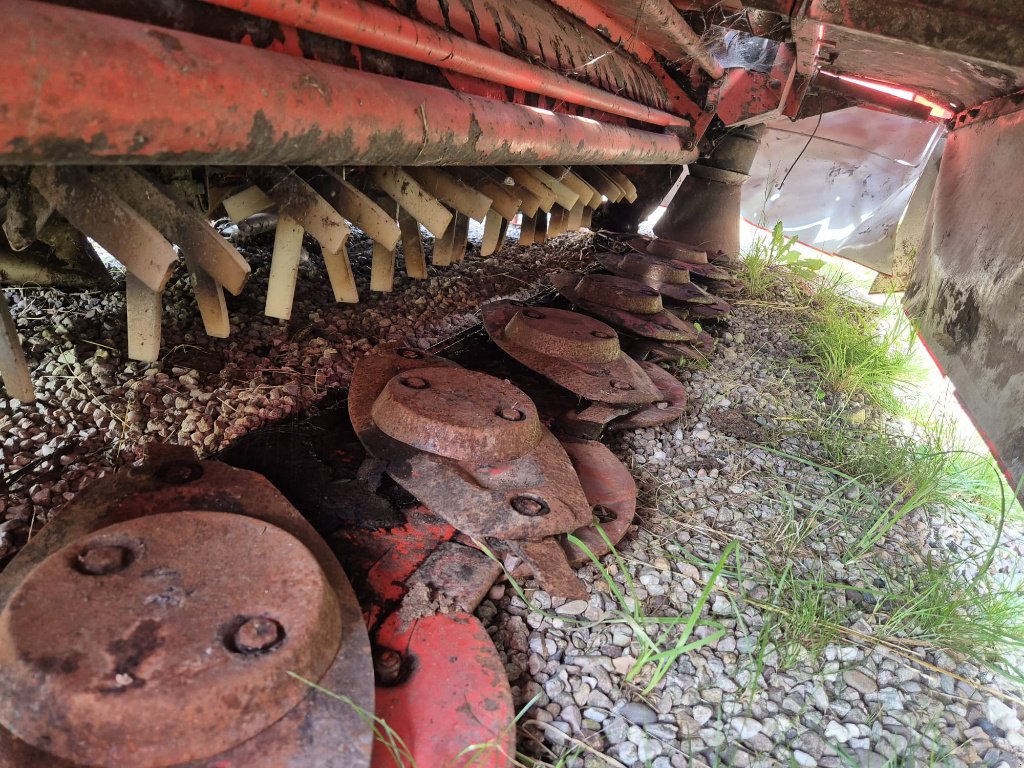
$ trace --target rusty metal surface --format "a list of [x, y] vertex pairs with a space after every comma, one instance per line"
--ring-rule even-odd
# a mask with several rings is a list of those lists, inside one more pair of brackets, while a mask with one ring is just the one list
[[622, 352], [615, 331], [604, 323], [588, 316], [559, 309], [527, 307], [520, 302], [502, 300], [488, 303], [481, 308], [484, 326], [492, 340], [512, 357], [563, 387], [588, 400], [613, 404], [644, 404], [657, 400], [657, 392], [640, 367]]
[[615, 419], [636, 410], [636, 406], [614, 406], [601, 403], [592, 403], [581, 409], [572, 409], [561, 416], [556, 423], [556, 428], [560, 437], [565, 436], [573, 438], [589, 440], [598, 440], [607, 425]]
[[686, 414], [687, 404], [687, 394], [685, 388], [673, 374], [653, 362], [641, 361], [640, 365], [661, 393], [662, 399], [646, 407], [612, 421], [608, 427], [609, 431], [655, 427], [675, 421]]
[[439, 544], [427, 558], [406, 581], [411, 592], [420, 583], [427, 589], [433, 600], [451, 610], [467, 613], [473, 612], [502, 573], [500, 565], [496, 561], [477, 549], [455, 541], [447, 541]]
[[[452, 164], [613, 162], [618, 163], [687, 162], [695, 156], [675, 136], [631, 129], [453, 92], [445, 89], [268, 52], [187, 33], [157, 31], [138, 23], [25, 0], [8, 0], [4, 13], [9, 49], [0, 64], [0, 78], [12, 85], [5, 94], [6, 118], [0, 126], [0, 163], [94, 162], [254, 164]], [[276, 83], [267, 93], [251, 87], [253, 82]], [[91, 73], [83, 82], [83, 68]]]
[[670, 61], [680, 64], [686, 60], [692, 60], [715, 81], [724, 75], [723, 67], [716, 61], [700, 38], [668, 0], [593, 0], [597, 5], [622, 26], [632, 29], [634, 35]]
[[652, 245], [658, 240], [649, 241], [645, 244], [638, 240], [630, 241], [630, 247], [647, 256], [649, 274], [655, 275], [661, 273], [665, 275], [664, 282], [675, 282], [682, 272], [688, 272], [691, 282], [694, 276], [710, 280], [730, 280], [734, 278], [734, 273], [727, 269], [712, 263], [697, 264], [655, 253], [659, 246]]
[[[551, 433], [541, 426], [539, 440], [532, 449], [518, 457], [492, 463], [481, 457], [459, 460], [425, 452], [389, 436], [374, 421], [374, 404], [393, 378], [424, 367], [459, 367], [449, 361], [415, 350], [388, 345], [360, 361], [355, 370], [349, 394], [348, 405], [352, 423], [368, 452], [381, 459], [392, 477], [436, 514], [467, 535], [499, 538], [538, 539], [571, 529], [590, 514], [585, 498], [567, 457]], [[530, 399], [522, 393], [522, 402], [510, 404], [514, 408], [522, 408]]]
[[371, 415], [377, 427], [392, 438], [422, 450], [456, 460], [495, 463], [522, 457], [538, 445], [542, 437], [542, 428], [535, 406], [523, 392], [510, 383], [487, 375], [449, 366], [412, 368], [391, 379], [374, 402]]
[[310, 31], [494, 83], [600, 110], [611, 114], [658, 125], [690, 126], [689, 120], [639, 103], [518, 59], [503, 52], [432, 27], [385, 8], [357, 0], [328, 0], [282, 3], [277, 0], [207, 0], [209, 2]]
[[657, 290], [663, 297], [692, 304], [714, 304], [717, 299], [700, 286], [690, 282], [690, 270], [653, 262], [638, 254], [599, 253], [594, 256], [602, 267], [617, 275], [636, 280]]
[[634, 238], [626, 243], [632, 248], [656, 256], [681, 261], [694, 265], [700, 265], [709, 263], [709, 255], [707, 251], [682, 242], [665, 238]]
[[[298, 616], [297, 635], [289, 636], [284, 618], [285, 639], [275, 651], [226, 658], [226, 668], [199, 673], [203, 655], [190, 654], [187, 667], [197, 671], [192, 677], [173, 664], [174, 637], [163, 623], [156, 627], [143, 614], [178, 611], [192, 599], [181, 590], [189, 584], [189, 572], [159, 565], [142, 574], [154, 599], [116, 617], [128, 634], [91, 648], [90, 632], [76, 632], [74, 621], [64, 630], [73, 650], [68, 654], [18, 653], [17, 664], [5, 664], [1, 674], [9, 691], [11, 671], [28, 664], [42, 693], [48, 685], [71, 686], [91, 669], [106, 673], [114, 691], [105, 694], [94, 690], [69, 700], [49, 699], [37, 717], [80, 706], [92, 696], [106, 699], [106, 720], [70, 742], [67, 721], [57, 718], [47, 743], [65, 741], [69, 749], [93, 749], [96, 736], [116, 725], [117, 706], [133, 721], [119, 729], [100, 765], [148, 764], [133, 759], [131, 729], [155, 729], [158, 712], [164, 712], [163, 731], [182, 734], [183, 743], [163, 745], [170, 750], [197, 749], [188, 739], [207, 740], [206, 750], [221, 744], [225, 734], [214, 733], [211, 724], [240, 740], [214, 756], [191, 756], [178, 764], [185, 768], [242, 765], [258, 768], [321, 766], [368, 766], [373, 733], [347, 704], [315, 691], [289, 676], [275, 659], [306, 633], [312, 619], [300, 615], [318, 606], [291, 605], [289, 583], [268, 584], [269, 592], [240, 590], [237, 580], [221, 599], [236, 599], [247, 607], [204, 633], [212, 654], [228, 654], [225, 638], [244, 647], [273, 645], [276, 636], [269, 625], [231, 620]], [[0, 575], [4, 654], [19, 646], [10, 640], [12, 627], [18, 629], [33, 606], [18, 596], [38, 590], [81, 589], [68, 576], [95, 581], [85, 591], [112, 605], [119, 597], [90, 591], [130, 578], [133, 566], [150, 561], [117, 551], [118, 546], [133, 546], [133, 526], [161, 539], [151, 552], [196, 549], [196, 558], [210, 546], [247, 542], [246, 556], [262, 550], [253, 533], [264, 529], [296, 559], [293, 565], [281, 564], [285, 572], [299, 574], [309, 596], [330, 594], [338, 610], [322, 638], [306, 638], [286, 666], [307, 670], [327, 690], [341, 691], [368, 710], [373, 710], [373, 694], [368, 641], [355, 597], [336, 559], [306, 521], [262, 477], [214, 462], [197, 462], [189, 450], [165, 448], [147, 463], [102, 479], [86, 489], [62, 515], [42, 529]], [[200, 708], [209, 699], [200, 689], [211, 678], [231, 681], [231, 661], [269, 665], [262, 671], [275, 693], [240, 699], [227, 724], [216, 715], [222, 705]], [[0, 763], [35, 768], [71, 768], [76, 762], [37, 748], [3, 728], [0, 732]], [[240, 536], [189, 537], [187, 547], [178, 540], [189, 531], [189, 526], [155, 525], [149, 518], [193, 520], [201, 509], [207, 532], [244, 531]], [[206, 577], [223, 579], [255, 568], [253, 578], [267, 578], [261, 562], [275, 562], [286, 553], [270, 553], [248, 564], [235, 553], [234, 571], [201, 569]], [[258, 725], [272, 719], [262, 709], [272, 697], [298, 703], [266, 728]], [[323, 657], [314, 652], [312, 665], [301, 656], [322, 643], [337, 651], [324, 674], [314, 674]], [[151, 714], [129, 706], [134, 697], [159, 697], [164, 686], [169, 700]], [[79, 539], [113, 546], [88, 554], [65, 546]], [[63, 603], [67, 611], [79, 611], [79, 630], [98, 620], [72, 601]], [[63, 635], [55, 631], [35, 645], [60, 649]], [[39, 579], [55, 568], [65, 570], [60, 578]], [[244, 516], [244, 523], [225, 523], [229, 516]], [[324, 592], [310, 574], [318, 569]], [[195, 730], [181, 731], [192, 717]], [[181, 690], [190, 683], [195, 687], [185, 696]], [[26, 708], [17, 718], [33, 716]], [[76, 567], [102, 575], [79, 573]], [[269, 704], [280, 715], [280, 704]], [[63, 551], [75, 557], [53, 556]]]
[[880, 3], [869, 0], [812, 0], [793, 20], [793, 30], [798, 44], [800, 72], [806, 74], [824, 62], [835, 72], [895, 83], [944, 104], [956, 103], [958, 107], [970, 107], [988, 99], [1024, 88], [1024, 12], [1017, 0], [956, 0], [902, 0]]
[[[573, 532], [598, 558], [610, 553], [610, 549], [595, 526], [600, 525], [601, 529], [613, 546], [622, 539], [632, 523], [635, 515], [637, 499], [637, 490], [635, 482], [629, 471], [615, 455], [602, 443], [590, 440], [576, 440], [566, 439], [561, 442], [572, 461], [590, 504], [595, 510], [596, 523], [580, 528]], [[563, 538], [561, 544], [571, 565], [583, 564], [590, 561], [586, 553]]]
[[582, 582], [569, 562], [562, 546], [560, 538], [550, 537], [539, 541], [516, 541], [502, 542], [503, 548], [522, 560], [533, 572], [542, 589], [552, 594], [570, 599], [588, 600], [590, 595], [587, 586]]
[[693, 325], [663, 308], [660, 292], [640, 282], [619, 276], [563, 272], [551, 276], [550, 280], [558, 292], [569, 300], [582, 311], [599, 317], [614, 326], [639, 336], [669, 341], [691, 341], [697, 339], [697, 330]]
[[[86, 764], [172, 765], [212, 757], [256, 735], [287, 714], [308, 692], [301, 684], [286, 685], [289, 670], [309, 680], [319, 680], [333, 661], [342, 631], [337, 600], [314, 556], [298, 540], [276, 527], [246, 516], [204, 511], [186, 511], [135, 518], [77, 539], [41, 562], [15, 590], [0, 616], [0, 720], [20, 739], [65, 759]], [[276, 624], [263, 642], [257, 619]], [[246, 702], [242, 711], [223, 710], [223, 701]]]

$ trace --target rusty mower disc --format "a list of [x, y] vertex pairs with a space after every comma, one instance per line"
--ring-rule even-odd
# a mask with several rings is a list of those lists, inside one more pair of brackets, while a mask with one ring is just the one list
[[424, 451], [457, 460], [496, 463], [521, 457], [535, 448], [542, 438], [542, 427], [535, 406], [526, 394], [510, 383], [485, 374], [451, 366], [437, 366], [411, 369], [395, 376], [388, 382], [373, 404], [371, 414], [374, 422], [386, 435]]
[[614, 404], [646, 404], [658, 399], [657, 391], [639, 366], [621, 351], [617, 334], [610, 326], [586, 315], [547, 307], [533, 308], [509, 301], [494, 301], [481, 308], [485, 328], [493, 341], [513, 358], [581, 397], [598, 402]]
[[651, 239], [643, 238], [636, 238], [626, 243], [632, 248], [652, 255], [674, 259], [695, 265], [703, 265], [710, 261], [706, 251], [679, 241], [660, 238]]
[[644, 245], [635, 241], [630, 241], [629, 246], [644, 258], [654, 263], [662, 264], [677, 269], [683, 269], [689, 272], [693, 276], [708, 280], [730, 280], [734, 278], [733, 272], [714, 263], [693, 263], [654, 251], [659, 249], [652, 250], [651, 244]]
[[291, 672], [313, 682], [321, 679], [334, 660], [342, 630], [337, 599], [315, 557], [293, 535], [264, 522], [236, 514], [190, 511], [141, 517], [81, 537], [45, 559], [20, 584], [0, 615], [0, 713], [4, 726], [26, 743], [62, 758], [87, 765], [169, 766], [214, 756], [254, 736], [285, 716], [310, 691], [287, 676]]
[[686, 390], [676, 377], [655, 363], [644, 361], [639, 363], [662, 394], [662, 400], [614, 420], [608, 426], [609, 431], [655, 427], [677, 420], [686, 414], [687, 398]]
[[[383, 461], [389, 474], [435, 514], [464, 534], [505, 539], [537, 540], [573, 529], [589, 518], [590, 509], [567, 456], [553, 435], [539, 422], [533, 402], [518, 389], [485, 374], [469, 372], [447, 360], [421, 352], [387, 345], [358, 362], [347, 398], [351, 422], [368, 453]], [[457, 391], [438, 400], [452, 405], [458, 397], [475, 397], [467, 389], [480, 385], [491, 394], [469, 409], [476, 415], [462, 423], [470, 423], [500, 409], [505, 415], [493, 416], [496, 421], [510, 420], [509, 426], [526, 425], [526, 432], [517, 432], [521, 454], [513, 457], [512, 446], [488, 446], [488, 450], [508, 457], [497, 461], [478, 453], [463, 459], [450, 457], [466, 455], [465, 428], [453, 431], [455, 447], [443, 444], [444, 419], [439, 417], [430, 434], [433, 448], [430, 452], [389, 433], [376, 419], [387, 418], [381, 395], [389, 386], [404, 377], [420, 379], [431, 386], [455, 385]], [[538, 434], [537, 439], [524, 440], [523, 435]], [[482, 444], [497, 436], [490, 435]]]
[[637, 281], [655, 289], [665, 298], [690, 304], [713, 304], [717, 299], [700, 286], [690, 282], [689, 272], [685, 270], [663, 269], [650, 269], [650, 261], [637, 254], [628, 254], [598, 253], [595, 257], [601, 266], [616, 275]]
[[553, 275], [550, 279], [557, 291], [584, 312], [597, 316], [614, 326], [638, 336], [666, 341], [692, 341], [697, 339], [697, 329], [689, 322], [664, 309], [660, 292], [636, 280], [612, 275], [564, 272]]
[[[572, 533], [598, 558], [611, 552], [608, 542], [613, 546], [619, 542], [628, 530], [635, 516], [637, 497], [636, 483], [629, 471], [607, 446], [599, 442], [590, 440], [564, 439], [562, 444], [572, 461], [589, 502], [594, 509], [595, 523], [580, 528]], [[589, 554], [563, 537], [560, 542], [570, 564], [575, 566], [590, 562]], [[596, 529], [599, 524], [604, 535]]]

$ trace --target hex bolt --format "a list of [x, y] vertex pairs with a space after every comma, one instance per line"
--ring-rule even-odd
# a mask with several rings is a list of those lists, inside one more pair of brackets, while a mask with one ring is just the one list
[[423, 359], [423, 354], [417, 350], [405, 348], [398, 351], [398, 355], [403, 358], [408, 359]]
[[280, 645], [284, 638], [285, 632], [280, 623], [273, 619], [265, 617], [253, 617], [244, 621], [235, 632], [233, 638], [233, 645], [237, 652], [248, 655], [265, 653], [273, 650]]
[[591, 331], [591, 335], [597, 338], [602, 339], [613, 339], [615, 334], [599, 330], [595, 330]]
[[125, 547], [117, 545], [96, 545], [79, 554], [77, 558], [77, 567], [80, 572], [87, 575], [96, 576], [109, 575], [123, 570], [133, 561], [133, 554], [131, 550]]
[[402, 657], [400, 653], [391, 649], [383, 649], [374, 656], [374, 668], [378, 681], [382, 683], [393, 683], [398, 680], [402, 669]]
[[193, 482], [201, 478], [204, 471], [202, 466], [198, 462], [178, 461], [174, 461], [160, 467], [157, 471], [156, 475], [158, 479], [165, 483], [173, 485], [181, 485]]
[[423, 378], [419, 377], [407, 377], [400, 379], [400, 383], [405, 387], [416, 390], [424, 390], [430, 387], [429, 382]]
[[496, 415], [504, 420], [515, 422], [523, 421], [526, 417], [526, 413], [518, 408], [510, 407], [503, 407], [496, 410]]
[[621, 390], [630, 390], [634, 388], [630, 383], [618, 380], [611, 380], [610, 384], [614, 389]]
[[524, 310], [522, 314], [529, 318], [536, 319], [545, 319], [545, 314], [536, 310]]
[[514, 497], [511, 501], [511, 505], [516, 512], [525, 516], [535, 517], [545, 515], [549, 513], [550, 509], [547, 503], [541, 499], [536, 498], [529, 496], [522, 495]]

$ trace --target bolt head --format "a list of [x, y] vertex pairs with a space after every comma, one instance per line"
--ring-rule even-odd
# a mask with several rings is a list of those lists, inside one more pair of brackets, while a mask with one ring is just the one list
[[408, 388], [416, 390], [424, 390], [429, 388], [430, 386], [429, 382], [425, 379], [421, 377], [414, 377], [405, 377], [399, 380], [402, 385]]
[[526, 417], [526, 413], [518, 408], [510, 407], [503, 407], [496, 410], [496, 415], [502, 419], [507, 421], [516, 422], [523, 421]]
[[233, 638], [234, 649], [240, 653], [250, 655], [264, 653], [271, 651], [278, 647], [283, 640], [285, 635], [284, 629], [276, 620], [266, 617], [252, 617], [244, 621], [235, 632]]
[[116, 573], [125, 569], [134, 560], [134, 554], [129, 548], [116, 545], [99, 545], [90, 548], [79, 554], [76, 561], [77, 570], [86, 575], [101, 576]]

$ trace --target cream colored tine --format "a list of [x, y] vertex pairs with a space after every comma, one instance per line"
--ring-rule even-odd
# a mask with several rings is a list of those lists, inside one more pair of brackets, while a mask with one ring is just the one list
[[404, 169], [428, 192], [455, 209], [458, 213], [479, 221], [483, 221], [492, 203], [490, 198], [465, 184], [448, 173], [432, 167], [417, 167]]
[[566, 226], [567, 212], [559, 205], [555, 205], [549, 215], [548, 238], [552, 239], [561, 235], [566, 231]]
[[514, 188], [492, 178], [481, 169], [467, 168], [458, 170], [457, 175], [463, 182], [477, 190], [491, 199], [491, 209], [506, 219], [512, 219], [519, 211], [523, 203], [522, 198], [514, 192]]
[[586, 205], [597, 208], [603, 201], [601, 193], [577, 174], [571, 168], [567, 168], [560, 166], [555, 166], [551, 171], [556, 169], [562, 171], [562, 174], [556, 177], [580, 195], [580, 201]]
[[455, 226], [455, 230], [453, 243], [452, 262], [457, 263], [462, 262], [465, 258], [467, 250], [469, 226], [469, 218], [460, 215], [456, 217]]
[[276, 230], [265, 307], [265, 315], [272, 317], [287, 320], [291, 317], [299, 263], [301, 254], [304, 228], [286, 213], [280, 213]]
[[302, 227], [319, 242], [324, 252], [335, 253], [346, 244], [351, 230], [346, 220], [331, 203], [318, 193], [314, 188], [298, 175], [286, 169], [271, 169], [266, 174], [274, 180], [267, 193], [277, 202], [279, 214], [285, 214]]
[[190, 280], [206, 334], [215, 338], [228, 338], [230, 334], [230, 323], [223, 288], [197, 261], [186, 253], [184, 259], [190, 275]]
[[434, 242], [432, 257], [432, 263], [434, 266], [445, 267], [450, 266], [453, 262], [453, 256], [455, 245], [455, 241], [457, 230], [457, 224], [460, 214], [456, 213], [450, 225], [441, 238], [436, 238]]
[[541, 182], [537, 177], [530, 173], [527, 167], [512, 166], [506, 170], [516, 183], [532, 193], [537, 200], [539, 208], [545, 212], [549, 211], [556, 202], [556, 197], [553, 191]]
[[359, 299], [358, 290], [353, 273], [347, 248], [347, 244], [343, 244], [337, 251], [333, 252], [324, 251], [323, 256], [329, 279], [336, 303], [358, 303]]
[[536, 218], [523, 214], [520, 228], [520, 232], [518, 240], [518, 245], [523, 246], [529, 246], [535, 243]]
[[579, 201], [579, 195], [569, 187], [558, 180], [539, 167], [530, 166], [526, 166], [527, 170], [545, 186], [552, 191], [556, 198], [556, 202], [564, 208], [569, 209]]
[[615, 193], [613, 197], [609, 197], [609, 200], [613, 202], [618, 202], [626, 198], [626, 190], [616, 182], [606, 171], [603, 167], [595, 167], [595, 171], [606, 179]]
[[159, 358], [162, 324], [162, 292], [152, 290], [142, 281], [129, 273], [126, 277], [126, 305], [128, 340], [128, 355], [130, 359], [145, 362], [156, 362]]
[[638, 190], [630, 179], [620, 170], [613, 166], [605, 166], [601, 169], [611, 178], [614, 183], [622, 189], [627, 200], [631, 203], [637, 202], [638, 194]]
[[370, 286], [371, 291], [389, 292], [393, 290], [394, 285], [395, 255], [393, 251], [386, 248], [380, 242], [374, 242], [372, 253], [372, 260]]
[[224, 199], [222, 203], [229, 218], [236, 224], [249, 217], [273, 207], [274, 202], [262, 189], [254, 185]]
[[368, 170], [370, 178], [375, 185], [397, 203], [434, 236], [439, 238], [451, 223], [452, 213], [434, 196], [428, 193], [414, 178], [401, 168], [393, 167], [374, 167]]
[[8, 397], [26, 403], [35, 402], [35, 394], [31, 376], [13, 317], [6, 296], [0, 291], [0, 376]]
[[[621, 189], [616, 185], [596, 166], [573, 166], [573, 171], [599, 192], [602, 196], [612, 202], [622, 199], [623, 194]], [[603, 200], [591, 206], [596, 209]]]
[[595, 209], [590, 207], [585, 207], [583, 212], [582, 221], [582, 227], [590, 229], [592, 225], [592, 217]]
[[427, 268], [422, 239], [418, 223], [405, 209], [401, 209], [398, 218], [402, 236], [402, 245], [405, 263], [405, 270], [408, 277], [414, 279], [424, 279], [428, 277]]
[[171, 275], [178, 257], [173, 247], [153, 225], [120, 197], [95, 183], [84, 169], [72, 166], [37, 166], [32, 169], [30, 177], [32, 183], [47, 201], [55, 208], [77, 229], [97, 242], [125, 266], [126, 270], [154, 292], [162, 291]]
[[534, 242], [540, 244], [544, 243], [549, 239], [548, 235], [549, 227], [549, 214], [543, 212], [539, 212], [536, 220], [534, 232]]
[[108, 192], [121, 198], [158, 230], [165, 239], [176, 245], [219, 284], [235, 295], [239, 294], [246, 284], [251, 270], [242, 255], [214, 229], [206, 218], [193, 208], [176, 199], [167, 187], [151, 180], [135, 169], [127, 166], [109, 166], [93, 170], [92, 179]]
[[569, 212], [568, 216], [567, 229], [570, 231], [577, 231], [581, 229], [583, 213], [586, 206], [582, 201], [576, 204]]
[[372, 199], [352, 184], [331, 169], [321, 168], [309, 177], [309, 183], [318, 193], [334, 206], [343, 217], [363, 231], [366, 235], [389, 251], [393, 251], [400, 238], [400, 229], [397, 221]]
[[500, 240], [502, 229], [502, 223], [506, 220], [493, 209], [486, 216], [484, 224], [484, 231], [480, 247], [481, 255], [485, 257], [491, 255], [497, 251], [500, 245]]

